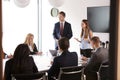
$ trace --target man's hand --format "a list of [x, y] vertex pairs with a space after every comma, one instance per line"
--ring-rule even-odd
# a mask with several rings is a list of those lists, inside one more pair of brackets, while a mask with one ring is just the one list
[[83, 56], [82, 59], [83, 61], [87, 61], [88, 59], [88, 58]]

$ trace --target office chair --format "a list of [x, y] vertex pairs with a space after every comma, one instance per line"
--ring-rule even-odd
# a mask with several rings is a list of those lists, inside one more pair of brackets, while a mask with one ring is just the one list
[[86, 80], [100, 80], [99, 73], [100, 72], [93, 72], [95, 71], [91, 72], [85, 75], [86, 76]]
[[45, 73], [41, 72], [37, 72], [39, 73], [27, 74], [12, 74], [11, 77], [12, 75], [12, 80], [34, 80], [38, 79], [42, 80], [40, 79], [45, 80]]
[[82, 68], [84, 67], [80, 66], [76, 66], [72, 67], [68, 67], [60, 68], [60, 72], [59, 76], [57, 80], [85, 80], [85, 75], [82, 74]]
[[109, 67], [108, 62], [105, 62], [101, 64], [98, 71], [93, 71], [86, 75], [86, 80], [109, 80]]
[[105, 62], [101, 64], [99, 71], [100, 80], [109, 80], [109, 63], [107, 62]]
[[106, 48], [109, 49], [109, 41], [106, 41]]
[[102, 42], [102, 47], [105, 48], [105, 44], [106, 43]]
[[86, 76], [86, 80], [100, 80], [100, 76], [99, 69], [100, 71], [100, 66], [99, 64], [98, 69], [97, 71], [89, 71], [85, 73], [86, 72], [82, 73]]

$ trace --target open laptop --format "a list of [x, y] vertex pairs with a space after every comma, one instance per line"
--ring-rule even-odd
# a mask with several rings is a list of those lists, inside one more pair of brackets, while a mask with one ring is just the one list
[[57, 56], [57, 50], [49, 50], [52, 56]]
[[81, 55], [82, 55], [88, 58], [92, 56], [91, 55], [93, 52], [92, 53], [93, 49], [84, 49], [86, 50], [83, 49], [80, 50], [81, 52], [80, 51]]

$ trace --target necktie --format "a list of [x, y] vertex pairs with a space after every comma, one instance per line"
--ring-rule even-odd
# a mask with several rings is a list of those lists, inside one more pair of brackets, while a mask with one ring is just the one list
[[64, 26], [63, 28], [63, 23], [60, 23], [60, 35], [63, 36], [63, 32]]

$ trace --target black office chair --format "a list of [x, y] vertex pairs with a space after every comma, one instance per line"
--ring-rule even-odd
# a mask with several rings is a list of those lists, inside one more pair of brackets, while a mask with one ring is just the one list
[[109, 62], [106, 62], [102, 63], [99, 70], [100, 80], [109, 80]]
[[105, 62], [101, 64], [98, 71], [93, 71], [87, 74], [86, 76], [86, 80], [109, 80], [109, 63], [107, 62]]
[[105, 48], [105, 44], [106, 43], [102, 42], [102, 47]]
[[36, 80], [37, 79], [44, 80], [45, 74], [46, 73], [40, 72], [36, 73], [30, 74], [12, 74], [11, 77], [12, 75], [12, 80]]
[[86, 76], [86, 80], [100, 80], [99, 73], [100, 72], [93, 72], [95, 71], [91, 72], [85, 75]]
[[82, 68], [84, 67], [80, 66], [75, 66], [73, 67], [65, 67], [60, 69], [60, 73], [58, 79], [59, 80], [86, 80], [84, 79], [85, 77], [82, 73]]
[[109, 43], [110, 45], [109, 41], [106, 41], [106, 48], [109, 49]]
[[100, 68], [100, 64], [99, 66], [95, 66], [97, 67], [96, 70], [92, 71], [84, 72], [85, 77], [86, 75], [86, 80], [100, 80], [100, 73], [99, 72]]

